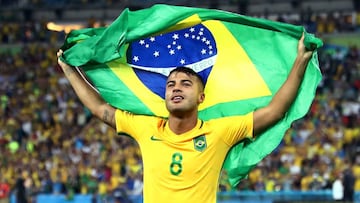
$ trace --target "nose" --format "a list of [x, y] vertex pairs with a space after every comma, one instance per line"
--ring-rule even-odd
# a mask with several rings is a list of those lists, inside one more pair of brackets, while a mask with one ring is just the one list
[[174, 93], [181, 92], [181, 89], [180, 89], [176, 87], [174, 87], [173, 90]]
[[180, 92], [181, 90], [181, 85], [178, 83], [176, 83], [176, 85], [175, 83], [172, 91], [175, 92]]

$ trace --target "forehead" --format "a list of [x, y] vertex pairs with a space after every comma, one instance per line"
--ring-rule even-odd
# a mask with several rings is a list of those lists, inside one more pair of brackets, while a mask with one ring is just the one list
[[172, 73], [168, 76], [167, 82], [168, 81], [173, 80], [178, 78], [180, 79], [195, 80], [195, 76], [193, 75], [182, 72], [174, 72]]

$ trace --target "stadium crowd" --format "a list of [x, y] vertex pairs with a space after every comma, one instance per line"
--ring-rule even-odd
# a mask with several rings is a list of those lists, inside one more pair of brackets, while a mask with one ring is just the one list
[[[3, 46], [0, 50], [0, 175], [0, 199], [8, 198], [11, 192], [23, 190], [26, 199], [31, 200], [38, 194], [62, 194], [71, 199], [74, 194], [92, 194], [102, 197], [112, 196], [124, 190], [127, 195], [138, 195], [142, 193], [142, 162], [138, 146], [132, 139], [124, 136], [117, 136], [113, 130], [90, 115], [77, 98], [57, 65], [56, 52], [63, 41], [65, 34], [60, 32], [52, 32], [46, 29], [46, 22], [25, 22], [21, 23], [3, 22], [0, 27], [0, 39]], [[303, 191], [331, 189], [334, 179], [342, 174], [343, 180], [352, 179], [354, 191], [360, 191], [360, 51], [358, 47], [351, 45], [343, 49], [337, 48], [319, 50], [319, 60], [323, 78], [309, 112], [304, 118], [295, 122], [287, 132], [283, 141], [277, 149], [267, 157], [249, 174], [249, 178], [240, 182], [237, 188], [231, 188], [224, 172], [220, 181], [219, 191], [240, 190], [270, 191], [289, 190], [299, 190]], [[350, 20], [349, 16], [340, 15], [324, 17], [312, 15], [299, 22], [318, 35], [345, 32], [359, 32], [359, 21]], [[289, 18], [282, 16], [277, 20], [293, 23]], [[349, 183], [344, 180], [344, 186]]]

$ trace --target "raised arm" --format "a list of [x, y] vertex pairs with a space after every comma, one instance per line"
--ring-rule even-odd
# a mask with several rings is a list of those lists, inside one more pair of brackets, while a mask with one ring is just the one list
[[290, 73], [286, 81], [275, 95], [271, 101], [268, 106], [259, 109], [254, 112], [254, 136], [260, 133], [264, 130], [277, 122], [284, 117], [284, 116], [295, 99], [300, 85], [303, 79], [304, 74], [308, 63], [311, 57], [313, 52], [306, 49], [304, 45], [304, 33], [298, 43], [298, 53]]
[[81, 101], [86, 107], [90, 109], [91, 113], [97, 117], [104, 122], [108, 124], [115, 129], [115, 108], [106, 103], [99, 94], [94, 88], [90, 86], [80, 73], [77, 68], [70, 66], [62, 61], [61, 61], [60, 57], [64, 51], [59, 50], [57, 54], [58, 58], [58, 63], [62, 69], [66, 77], [69, 81], [75, 92]]

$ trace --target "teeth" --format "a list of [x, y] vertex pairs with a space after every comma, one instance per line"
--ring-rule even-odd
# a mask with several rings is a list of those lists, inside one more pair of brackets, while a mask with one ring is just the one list
[[172, 99], [175, 100], [181, 100], [183, 98], [180, 96], [176, 96]]

